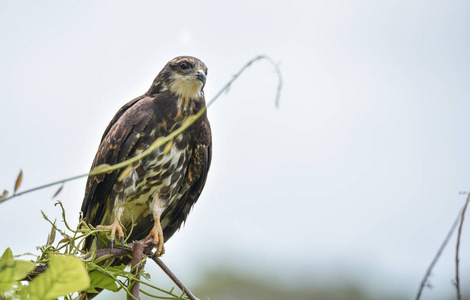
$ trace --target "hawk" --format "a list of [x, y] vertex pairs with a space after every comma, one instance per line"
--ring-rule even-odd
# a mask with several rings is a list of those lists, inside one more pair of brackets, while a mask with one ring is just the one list
[[[210, 125], [205, 111], [200, 118], [171, 141], [155, 150], [151, 154], [132, 164], [130, 168], [117, 170], [113, 172], [89, 177], [81, 210], [85, 221], [99, 228], [111, 230], [110, 246], [113, 247], [115, 238], [120, 238], [122, 245], [125, 237], [130, 241], [152, 237], [156, 248], [156, 255], [164, 254], [164, 243], [181, 227], [192, 207], [198, 199], [205, 184], [211, 161], [212, 142]], [[190, 56], [179, 56], [169, 61], [157, 76], [147, 92], [124, 105], [116, 114], [105, 131], [91, 168], [104, 164], [112, 165], [126, 160], [144, 151], [157, 139], [168, 135], [179, 128], [187, 118], [194, 115], [206, 105], [203, 90], [206, 81], [207, 67], [201, 60]], [[85, 243], [85, 248], [89, 250], [106, 247], [96, 237], [90, 236]]]

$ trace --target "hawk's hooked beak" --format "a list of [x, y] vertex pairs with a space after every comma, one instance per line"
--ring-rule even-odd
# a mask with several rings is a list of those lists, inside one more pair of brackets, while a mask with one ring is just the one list
[[203, 73], [205, 72], [199, 71], [198, 70], [196, 76], [203, 84], [201, 88], [202, 91], [205, 85], [206, 79], [206, 75]]

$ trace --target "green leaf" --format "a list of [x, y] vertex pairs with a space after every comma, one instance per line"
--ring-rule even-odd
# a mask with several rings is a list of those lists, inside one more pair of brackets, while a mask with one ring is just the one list
[[144, 279], [148, 280], [152, 279], [151, 278], [150, 274], [146, 272], [143, 272], [140, 274]]
[[6, 291], [10, 289], [16, 281], [20, 280], [26, 277], [27, 273], [33, 270], [35, 266], [35, 263], [21, 260], [14, 260], [12, 252], [10, 248], [7, 248], [0, 259], [0, 292]]
[[94, 271], [89, 274], [91, 282], [90, 287], [87, 291], [88, 292], [97, 292], [96, 288], [106, 289], [114, 292], [118, 291], [119, 288], [114, 279], [98, 271]]
[[90, 285], [90, 279], [83, 263], [81, 259], [73, 256], [69, 256], [51, 255], [50, 259], [49, 268], [43, 273], [37, 276], [31, 283], [28, 289], [30, 296], [29, 300], [41, 300], [54, 298], [78, 291], [86, 290]]
[[12, 252], [10, 248], [7, 248], [3, 254], [1, 258], [3, 260], [13, 260], [14, 257], [13, 256]]

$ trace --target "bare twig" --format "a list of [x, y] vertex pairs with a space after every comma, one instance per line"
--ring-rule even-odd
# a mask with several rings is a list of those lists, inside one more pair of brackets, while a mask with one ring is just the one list
[[[143, 242], [138, 241], [133, 244], [133, 256], [131, 268], [132, 268], [132, 272], [139, 280], [140, 276], [139, 273], [143, 266], [143, 264], [138, 264], [143, 260], [144, 256], [143, 251], [144, 247], [142, 243]], [[135, 298], [139, 299], [140, 282], [138, 281], [134, 281], [133, 283], [129, 283], [131, 286], [130, 292]]]
[[458, 232], [456, 250], [456, 259], [455, 257], [456, 263], [456, 279], [455, 286], [456, 284], [457, 294], [458, 300], [461, 300], [460, 282], [459, 277], [459, 251], [461, 234], [464, 220], [465, 213], [469, 202], [470, 200], [470, 193], [469, 193], [465, 204], [462, 210], [460, 221], [459, 229]]
[[76, 176], [64, 179], [46, 184], [36, 187], [20, 192], [21, 193], [16, 193], [9, 197], [7, 197], [1, 201], [0, 202], [1, 203], [19, 196], [32, 192], [42, 189], [52, 186], [65, 183], [66, 182], [89, 176], [87, 175], [89, 174], [82, 174]]
[[256, 61], [264, 59], [269, 61], [274, 67], [278, 77], [278, 84], [275, 102], [276, 107], [279, 107], [280, 95], [283, 83], [282, 79], [282, 75], [279, 66], [269, 57], [264, 55], [260, 55], [252, 59], [245, 64], [232, 78], [228, 83], [223, 86], [221, 90], [208, 102], [207, 107], [210, 107], [217, 99], [221, 94], [229, 90], [233, 82], [236, 81], [241, 74]]
[[433, 260], [429, 266], [422, 281], [417, 295], [416, 300], [419, 300], [423, 291], [425, 286], [428, 279], [431, 274], [432, 270], [437, 262], [451, 237], [455, 230], [458, 224], [461, 217], [461, 213], [463, 209], [458, 213], [458, 214], [455, 220], [446, 236], [446, 237], [440, 247]]
[[153, 256], [152, 258], [160, 267], [173, 281], [188, 297], [191, 300], [198, 300], [190, 290], [184, 286], [184, 285], [176, 276], [157, 256]]

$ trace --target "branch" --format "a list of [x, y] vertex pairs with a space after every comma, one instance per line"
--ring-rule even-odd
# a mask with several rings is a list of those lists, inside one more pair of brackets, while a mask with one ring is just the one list
[[427, 281], [431, 274], [432, 270], [437, 262], [451, 237], [457, 226], [461, 217], [461, 210], [458, 214], [451, 228], [447, 234], [445, 239], [444, 240], [435, 256], [427, 270], [424, 277], [421, 282], [419, 290], [417, 295], [416, 300], [419, 300], [423, 291]]
[[464, 220], [465, 213], [469, 202], [470, 200], [470, 192], [465, 203], [465, 204], [462, 210], [459, 228], [458, 233], [456, 251], [456, 259], [455, 257], [456, 263], [456, 281], [455, 286], [456, 284], [457, 294], [458, 300], [461, 300], [460, 282], [459, 279], [459, 251], [461, 234]]
[[[131, 267], [132, 272], [139, 280], [140, 276], [139, 273], [140, 271], [143, 267], [143, 263], [139, 263], [144, 259], [143, 248], [144, 248], [142, 242], [138, 241], [136, 242], [135, 242], [132, 248], [133, 250], [133, 257]], [[140, 282], [139, 281], [135, 281], [131, 283], [128, 284], [132, 286], [130, 290], [131, 293], [135, 298], [139, 299]]]
[[233, 77], [228, 83], [224, 85], [222, 89], [208, 102], [207, 107], [211, 106], [223, 92], [225, 92], [229, 90], [233, 82], [237, 80], [240, 75], [250, 66], [255, 62], [259, 60], [265, 59], [269, 61], [274, 67], [277, 75], [278, 77], [278, 84], [275, 102], [276, 107], [279, 107], [280, 95], [283, 83], [282, 76], [279, 66], [269, 57], [264, 55], [260, 55], [252, 59], [243, 66]]
[[160, 267], [173, 281], [188, 297], [191, 300], [198, 300], [190, 290], [184, 286], [184, 285], [169, 268], [165, 265], [161, 259], [156, 256], [152, 256], [154, 257], [151, 257]]
[[[152, 246], [153, 241], [151, 237], [150, 237], [143, 240], [137, 241], [130, 243], [122, 248], [121, 247], [107, 248], [100, 249], [96, 251], [95, 260], [99, 258], [104, 258], [106, 259], [119, 257], [133, 254], [133, 250], [137, 243], [141, 243], [143, 246], [142, 253], [148, 253], [152, 249], [153, 245]], [[92, 258], [92, 253], [87, 253], [83, 258], [84, 260], [88, 260]]]
[[13, 194], [12, 196], [1, 199], [3, 198], [0, 195], [0, 203], [1, 203], [19, 196], [29, 193], [52, 186], [65, 183], [66, 182], [71, 181], [82, 178], [88, 176], [88, 174], [83, 174], [64, 179], [46, 184], [26, 190], [22, 192]]

